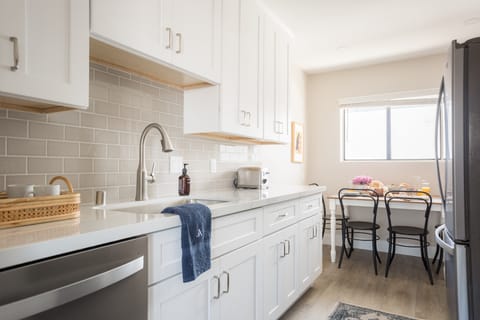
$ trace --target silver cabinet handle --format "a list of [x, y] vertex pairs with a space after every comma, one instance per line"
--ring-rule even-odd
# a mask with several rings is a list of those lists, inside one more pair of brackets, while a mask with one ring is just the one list
[[307, 207], [307, 209], [309, 209], [313, 208], [313, 204], [308, 204]]
[[286, 255], [290, 255], [291, 251], [290, 242], [290, 240], [285, 240], [286, 244], [287, 242], [287, 247], [288, 249], [286, 253]]
[[22, 319], [65, 304], [83, 297], [98, 291], [116, 283], [140, 271], [144, 268], [144, 255], [127, 263], [104, 272], [61, 287], [1, 306], [0, 307], [0, 313], [3, 320], [7, 320]]
[[18, 42], [18, 38], [16, 37], [10, 37], [9, 40], [14, 43], [13, 44], [14, 63], [14, 65], [10, 67], [10, 70], [13, 71], [17, 71], [19, 68], [19, 55]]
[[172, 45], [172, 29], [170, 27], [166, 27], [166, 30], [168, 34], [168, 44], [164, 47], [167, 49], [171, 49]]
[[248, 115], [248, 125], [250, 128], [251, 124], [251, 112], [246, 112]]
[[318, 225], [315, 225], [314, 228], [314, 238], [317, 238], [318, 236]]
[[315, 238], [315, 228], [313, 225], [311, 229], [312, 231], [312, 235], [308, 238], [311, 240]]
[[221, 284], [220, 277], [216, 276], [212, 277], [216, 280], [217, 280], [217, 294], [214, 296], [212, 297], [215, 299], [219, 299], [221, 294]]
[[241, 116], [242, 120], [241, 118], [240, 125], [245, 125], [246, 113], [244, 110], [240, 110]]
[[278, 217], [279, 218], [284, 218], [288, 216], [289, 215], [287, 211], [286, 213], [279, 214]]
[[176, 36], [178, 40], [178, 48], [175, 52], [178, 54], [180, 54], [182, 51], [182, 34], [180, 33], [176, 33]]
[[226, 293], [224, 294], [229, 293], [230, 285], [230, 274], [228, 272], [224, 271], [223, 270], [222, 275], [225, 274], [227, 275], [227, 286], [226, 290], [222, 290], [222, 294], [224, 293]]
[[283, 240], [282, 242], [279, 243], [283, 246], [283, 251], [280, 255], [280, 258], [282, 258], [286, 256], [286, 244]]

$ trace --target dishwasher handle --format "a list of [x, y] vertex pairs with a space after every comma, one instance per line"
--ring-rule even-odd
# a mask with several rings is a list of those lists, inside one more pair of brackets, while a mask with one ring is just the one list
[[20, 300], [4, 305], [0, 306], [0, 312], [3, 320], [11, 320], [22, 319], [62, 305], [78, 299], [103, 289], [131, 276], [140, 271], [144, 268], [144, 255], [131, 261], [119, 266], [98, 274], [58, 288], [45, 292]]
[[454, 244], [450, 244], [446, 242], [445, 243], [445, 238], [448, 238], [448, 235], [446, 231], [445, 233], [446, 225], [444, 224], [435, 229], [435, 237], [436, 243], [448, 253], [448, 254], [453, 255], [455, 250], [455, 248]]

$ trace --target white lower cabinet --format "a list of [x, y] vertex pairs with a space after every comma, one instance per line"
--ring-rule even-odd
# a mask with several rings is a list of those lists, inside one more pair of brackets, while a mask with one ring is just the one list
[[299, 287], [300, 291], [303, 291], [309, 287], [312, 283], [322, 272], [322, 249], [321, 226], [321, 218], [319, 214], [306, 219], [298, 223], [299, 259], [298, 267], [299, 281]]
[[297, 226], [293, 225], [264, 238], [263, 244], [264, 250], [264, 315], [263, 319], [276, 319], [295, 301], [299, 294], [297, 277], [298, 273], [297, 269], [298, 253]]
[[[313, 196], [296, 199], [216, 218], [212, 222], [212, 267], [194, 281], [189, 283], [183, 283], [181, 269], [180, 227], [174, 228], [149, 235], [149, 320], [164, 320], [168, 319], [183, 320], [199, 319], [212, 320], [245, 320], [278, 319], [313, 282], [320, 275], [322, 268], [321, 211], [316, 204], [321, 196]], [[271, 223], [278, 220], [274, 217], [280, 217], [281, 223]]]
[[213, 261], [211, 269], [203, 274], [193, 282], [183, 283], [182, 275], [181, 273], [160, 282], [149, 287], [148, 298], [149, 316], [149, 320], [161, 320], [174, 319], [178, 320], [185, 319], [189, 319], [206, 320], [213, 319], [211, 304], [212, 296], [216, 289], [217, 283], [213, 275], [218, 272], [218, 267], [217, 262]]
[[258, 320], [262, 319], [263, 277], [262, 279], [263, 267], [262, 251], [261, 240], [254, 243], [234, 251], [218, 259], [220, 267], [220, 272], [217, 276], [219, 283], [218, 290], [214, 291], [212, 301], [213, 319], [218, 320], [246, 320], [244, 319]]

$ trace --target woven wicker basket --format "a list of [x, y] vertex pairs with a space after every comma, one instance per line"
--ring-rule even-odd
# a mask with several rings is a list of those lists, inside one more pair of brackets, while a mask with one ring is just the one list
[[6, 193], [0, 193], [0, 228], [26, 225], [66, 219], [78, 218], [80, 214], [80, 193], [73, 193], [73, 188], [70, 182], [66, 177], [60, 176], [56, 176], [51, 179], [49, 183], [52, 184], [58, 180], [64, 181], [70, 191], [64, 192], [57, 196], [49, 196], [22, 198], [8, 199]]

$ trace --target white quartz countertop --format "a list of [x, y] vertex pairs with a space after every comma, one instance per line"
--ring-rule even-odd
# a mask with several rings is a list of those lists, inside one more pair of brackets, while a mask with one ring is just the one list
[[[55, 222], [4, 229], [0, 230], [0, 269], [83, 249], [179, 226], [180, 222], [179, 216], [159, 213], [135, 213], [136, 209], [129, 212], [128, 206], [149, 205], [156, 205], [160, 207], [162, 203], [178, 201], [179, 197], [158, 199], [142, 202], [112, 204], [102, 208], [95, 208], [91, 206], [81, 206], [80, 218]], [[190, 195], [188, 198], [225, 200], [225, 202], [209, 205], [213, 218], [267, 205], [310, 195], [325, 191], [325, 187], [301, 186], [273, 186], [268, 190], [229, 190]]]

